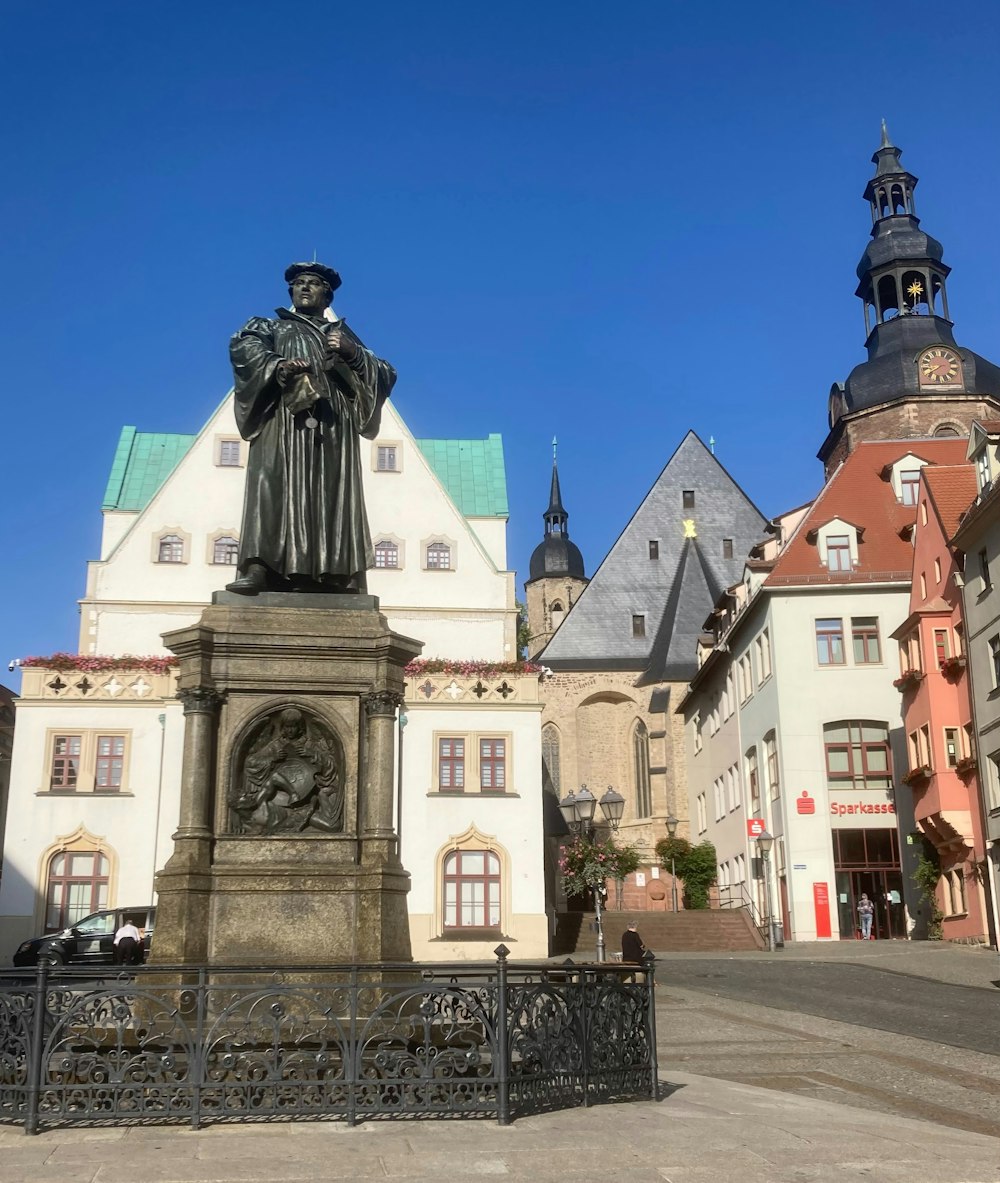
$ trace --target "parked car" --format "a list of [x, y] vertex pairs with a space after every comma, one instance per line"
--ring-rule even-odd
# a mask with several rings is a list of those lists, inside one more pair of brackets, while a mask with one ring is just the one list
[[19, 967], [35, 965], [43, 957], [52, 963], [80, 965], [114, 963], [114, 934], [128, 919], [143, 932], [143, 961], [148, 957], [156, 910], [155, 906], [141, 905], [104, 910], [90, 915], [61, 931], [30, 939], [20, 945], [14, 955], [13, 964]]

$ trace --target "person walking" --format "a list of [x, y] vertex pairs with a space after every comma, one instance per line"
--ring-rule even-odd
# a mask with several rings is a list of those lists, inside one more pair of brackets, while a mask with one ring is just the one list
[[873, 903], [866, 893], [862, 893], [857, 909], [859, 917], [861, 932], [861, 939], [866, 940], [870, 940], [875, 908]]
[[622, 962], [632, 964], [642, 964], [646, 948], [637, 931], [636, 923], [630, 923], [622, 936]]

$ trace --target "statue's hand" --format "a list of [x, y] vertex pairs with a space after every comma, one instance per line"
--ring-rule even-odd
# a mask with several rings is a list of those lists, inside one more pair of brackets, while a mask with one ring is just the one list
[[352, 340], [339, 329], [334, 328], [327, 332], [327, 345], [330, 352], [348, 362], [354, 360], [358, 353], [358, 349]]
[[276, 375], [279, 385], [284, 386], [298, 373], [309, 371], [312, 365], [305, 359], [286, 359], [279, 362], [276, 371]]

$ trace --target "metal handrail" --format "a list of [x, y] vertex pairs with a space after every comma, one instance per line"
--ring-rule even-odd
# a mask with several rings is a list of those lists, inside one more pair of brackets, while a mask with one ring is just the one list
[[746, 908], [752, 922], [762, 937], [766, 942], [767, 936], [766, 921], [758, 908], [756, 903], [747, 891], [743, 883], [717, 888], [719, 899], [719, 908], [731, 910], [741, 908]]

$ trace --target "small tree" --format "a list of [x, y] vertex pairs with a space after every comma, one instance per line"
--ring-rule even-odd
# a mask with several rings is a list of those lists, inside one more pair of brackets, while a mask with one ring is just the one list
[[936, 889], [941, 876], [940, 859], [936, 848], [921, 834], [922, 851], [911, 878], [929, 907], [930, 916], [927, 929], [927, 940], [941, 940], [943, 936], [943, 921], [944, 915], [937, 901]]
[[518, 658], [522, 660], [526, 658], [528, 646], [530, 642], [531, 636], [528, 618], [528, 608], [522, 601], [516, 601], [516, 607], [518, 612], [517, 623], [517, 634], [516, 641]]
[[571, 896], [580, 895], [603, 886], [607, 879], [623, 879], [639, 866], [639, 858], [636, 849], [631, 846], [618, 846], [613, 839], [604, 839], [577, 837], [571, 845], [560, 848], [559, 866], [566, 894]]
[[662, 866], [669, 871], [673, 863], [678, 878], [684, 883], [684, 906], [692, 910], [709, 908], [709, 892], [717, 877], [717, 857], [714, 845], [707, 841], [694, 846], [686, 839], [678, 837], [666, 837], [657, 843], [656, 852]]

